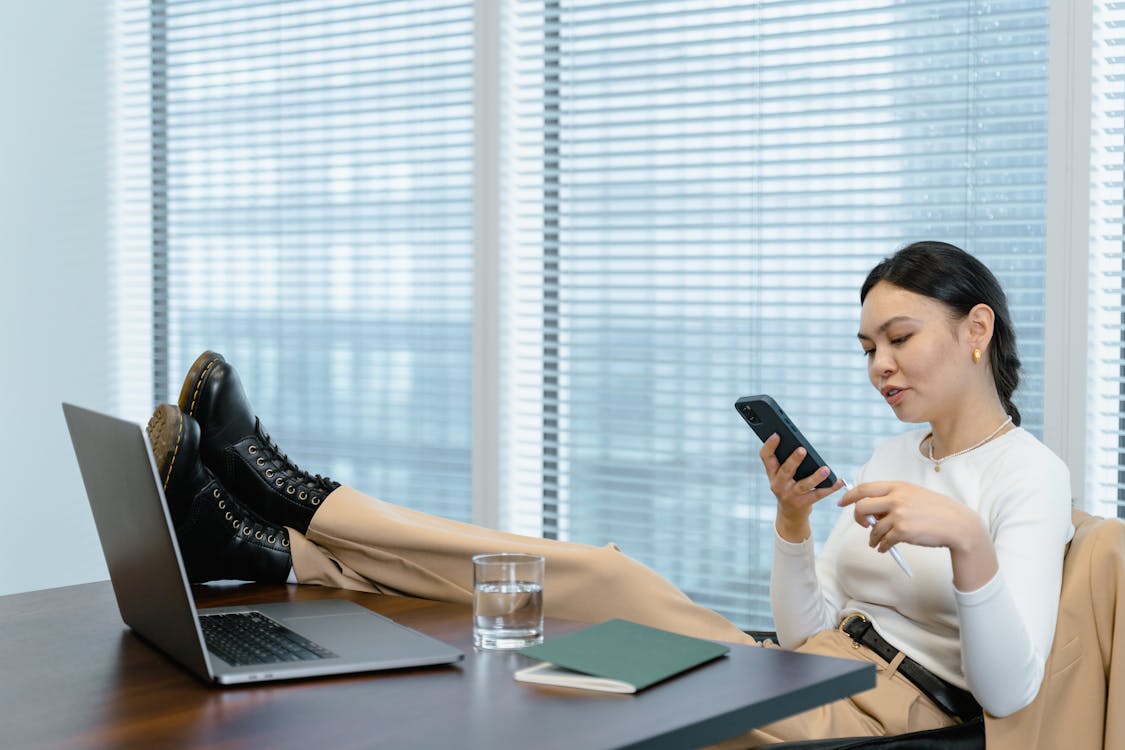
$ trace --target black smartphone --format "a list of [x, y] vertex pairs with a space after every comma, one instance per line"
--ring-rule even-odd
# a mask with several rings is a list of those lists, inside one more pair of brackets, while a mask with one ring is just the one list
[[[775, 433], [779, 435], [781, 441], [775, 451], [776, 458], [783, 463], [800, 445], [806, 449], [806, 455], [794, 475], [796, 480], [804, 479], [826, 464], [809, 442], [792, 422], [773, 398], [765, 394], [743, 397], [736, 401], [735, 408], [751, 428], [763, 442]], [[816, 487], [827, 488], [836, 485], [837, 477], [831, 470], [828, 477]]]

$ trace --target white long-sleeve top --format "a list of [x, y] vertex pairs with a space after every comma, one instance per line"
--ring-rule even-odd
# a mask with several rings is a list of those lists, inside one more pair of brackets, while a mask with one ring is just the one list
[[863, 613], [886, 640], [938, 676], [973, 693], [984, 709], [995, 716], [1006, 716], [1029, 704], [1039, 690], [1055, 630], [1065, 545], [1072, 536], [1069, 473], [1064, 463], [1025, 429], [1017, 428], [970, 452], [942, 461], [939, 473], [919, 449], [928, 430], [918, 430], [882, 441], [856, 476], [854, 485], [870, 481], [908, 481], [961, 502], [981, 515], [996, 550], [1000, 571], [975, 592], [954, 589], [949, 549], [896, 545], [914, 574], [909, 578], [888, 555], [868, 547], [869, 530], [855, 522], [853, 508], [845, 508], [816, 559], [812, 541], [792, 544], [775, 535], [775, 552], [771, 580], [771, 602], [780, 644], [791, 649], [819, 631], [835, 628], [846, 613]]

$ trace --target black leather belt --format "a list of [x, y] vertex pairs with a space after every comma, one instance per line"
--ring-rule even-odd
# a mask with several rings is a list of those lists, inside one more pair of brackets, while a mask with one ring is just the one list
[[[981, 715], [981, 708], [971, 693], [944, 681], [910, 658], [905, 656], [897, 670], [946, 713], [964, 722]], [[857, 643], [867, 647], [889, 663], [899, 654], [899, 650], [883, 639], [875, 630], [866, 617], [856, 612], [846, 616], [841, 622], [839, 629], [848, 635]]]

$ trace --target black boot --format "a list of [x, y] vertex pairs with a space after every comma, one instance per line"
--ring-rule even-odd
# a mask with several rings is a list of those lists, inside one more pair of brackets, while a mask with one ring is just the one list
[[325, 477], [304, 472], [279, 450], [254, 414], [236, 371], [221, 355], [208, 351], [199, 356], [188, 372], [179, 397], [179, 409], [199, 422], [201, 431], [203, 460], [222, 483], [260, 515], [272, 522], [306, 532], [313, 515], [323, 500], [340, 484]]
[[200, 457], [200, 433], [198, 424], [173, 405], [163, 404], [157, 408], [148, 424], [148, 433], [163, 484], [180, 549], [191, 583], [230, 579], [266, 582], [285, 582], [292, 567], [287, 529], [269, 525], [232, 496], [203, 464]]

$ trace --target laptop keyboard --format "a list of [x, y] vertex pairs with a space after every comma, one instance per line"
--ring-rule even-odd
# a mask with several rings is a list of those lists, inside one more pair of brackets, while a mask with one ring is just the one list
[[293, 662], [333, 658], [337, 655], [258, 611], [201, 615], [200, 622], [208, 649], [231, 665], [236, 666], [278, 662]]

